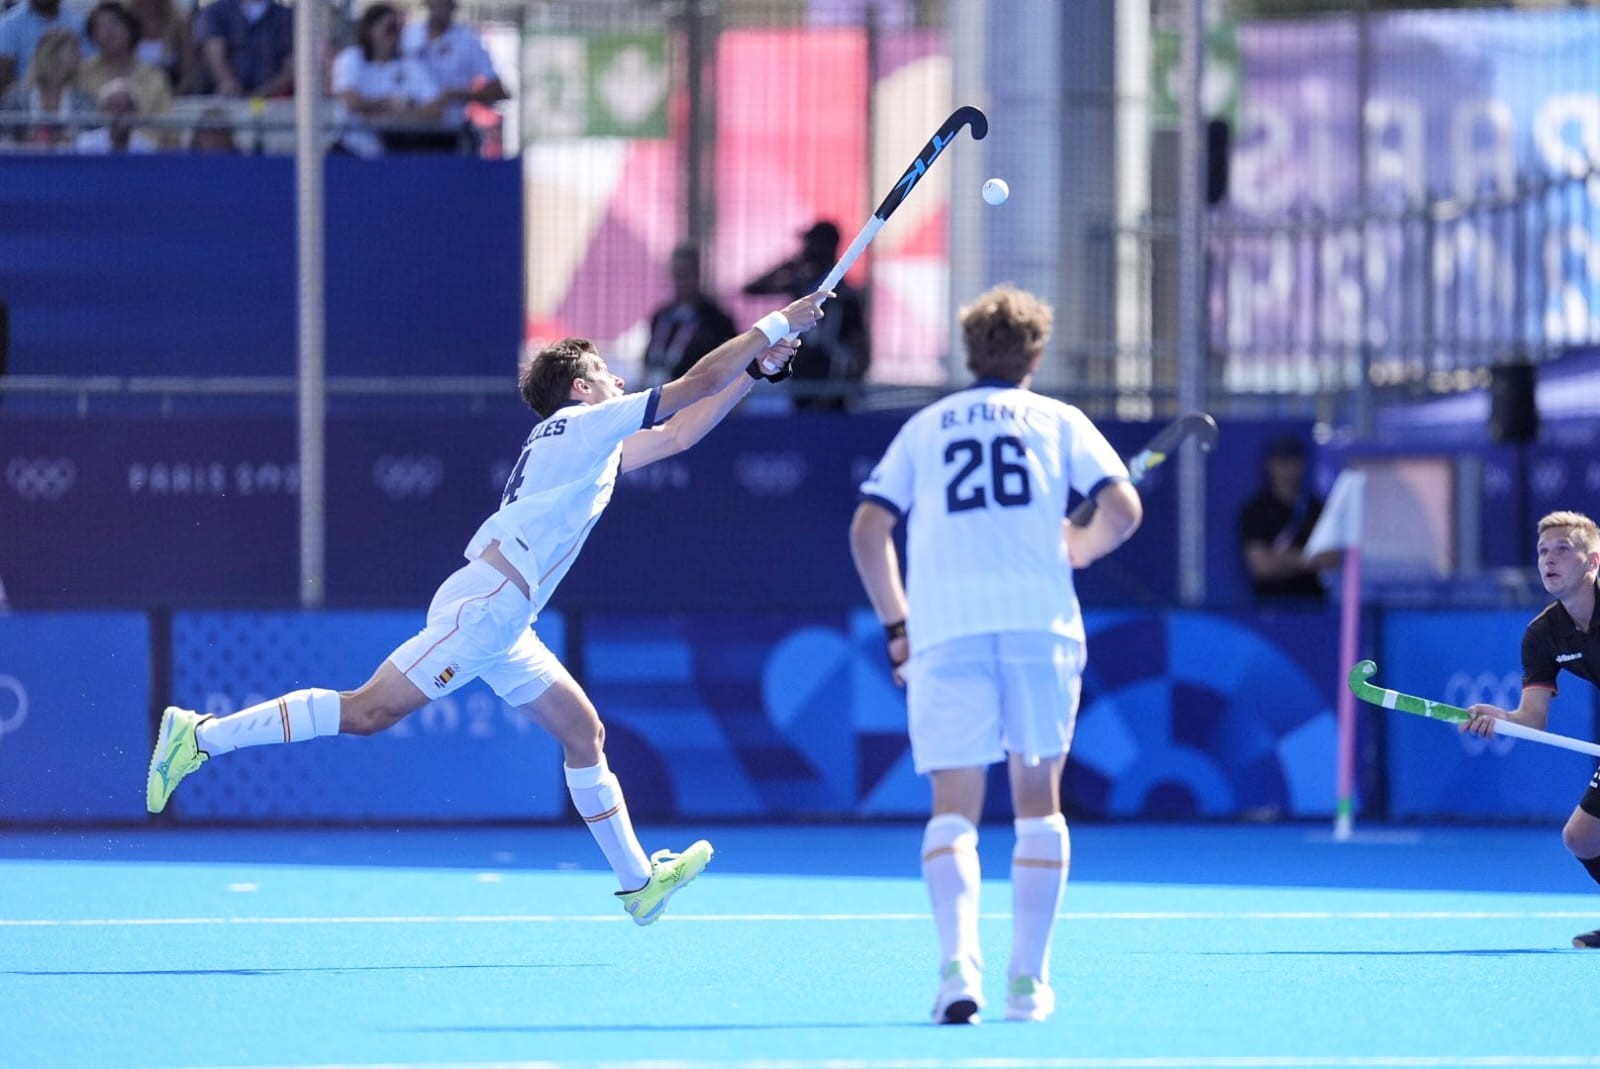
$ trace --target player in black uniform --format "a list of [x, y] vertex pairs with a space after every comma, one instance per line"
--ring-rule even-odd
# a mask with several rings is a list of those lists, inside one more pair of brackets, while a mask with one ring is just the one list
[[[1503, 719], [1543, 730], [1552, 700], [1557, 692], [1557, 675], [1563, 669], [1600, 687], [1600, 528], [1585, 514], [1561, 510], [1547, 515], [1538, 522], [1537, 564], [1545, 589], [1556, 598], [1526, 628], [1522, 642], [1523, 687], [1518, 708], [1509, 711], [1485, 703], [1469, 707], [1473, 719], [1461, 729], [1486, 737], [1494, 733], [1495, 721]], [[1598, 884], [1600, 880], [1600, 773], [1598, 769], [1563, 829], [1563, 843]], [[1600, 949], [1599, 930], [1573, 937], [1573, 946]]]

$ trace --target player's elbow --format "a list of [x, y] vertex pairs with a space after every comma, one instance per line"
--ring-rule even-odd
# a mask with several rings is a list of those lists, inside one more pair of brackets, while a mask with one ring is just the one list
[[1118, 483], [1109, 487], [1096, 497], [1097, 512], [1119, 537], [1119, 541], [1124, 541], [1136, 531], [1142, 522], [1143, 516], [1142, 500], [1137, 491], [1130, 483]]

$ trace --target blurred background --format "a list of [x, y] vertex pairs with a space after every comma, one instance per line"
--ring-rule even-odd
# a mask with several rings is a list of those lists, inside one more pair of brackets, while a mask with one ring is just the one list
[[[1600, 514], [1600, 8], [1578, 3], [1342, 4], [1268, 0], [593, 0], [410, 4], [20, 0], [0, 15], [0, 824], [144, 823], [140, 787], [159, 709], [170, 702], [222, 713], [302, 685], [353, 688], [406, 636], [498, 494], [532, 418], [514, 391], [519, 357], [568, 333], [591, 337], [632, 387], [679, 375], [724, 320], [737, 329], [787, 301], [781, 276], [848, 243], [954, 106], [982, 107], [990, 135], [958, 138], [851, 270], [822, 365], [781, 389], [761, 389], [698, 449], [628, 476], [539, 629], [596, 699], [635, 814], [649, 820], [894, 819], [926, 813], [926, 786], [911, 772], [904, 713], [844, 540], [857, 486], [910, 410], [968, 382], [954, 326], [958, 308], [995, 282], [1016, 282], [1053, 303], [1057, 328], [1035, 387], [1084, 408], [1126, 456], [1183, 411], [1209, 411], [1222, 429], [1212, 454], [1187, 449], [1145, 481], [1146, 523], [1124, 550], [1079, 576], [1091, 654], [1065, 795], [1074, 820], [1332, 820], [1342, 693], [1351, 655], [1377, 660], [1377, 683], [1456, 704], [1517, 704], [1521, 629], [1548, 600], [1530, 569], [1536, 520], [1555, 508]], [[363, 823], [569, 820], [557, 749], [477, 683], [376, 739], [240, 752], [224, 776], [193, 778], [159, 823]], [[1574, 802], [1580, 758], [1368, 709], [1352, 711], [1355, 821], [1559, 821]], [[1360, 531], [1317, 568], [1301, 552], [1336, 477], [1364, 474]], [[1576, 682], [1558, 700], [1551, 730], [1594, 738], [1596, 695]], [[991, 175], [1011, 185], [1003, 206], [978, 196]]]

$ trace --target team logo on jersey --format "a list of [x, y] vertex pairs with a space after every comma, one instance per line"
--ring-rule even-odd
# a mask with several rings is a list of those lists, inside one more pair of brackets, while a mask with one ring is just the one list
[[433, 681], [436, 687], [442, 689], [448, 685], [459, 669], [459, 665], [453, 664], [448, 666], [435, 677]]
[[1582, 659], [1583, 655], [1581, 651], [1556, 655], [1555, 659], [1557, 663], [1565, 663]]

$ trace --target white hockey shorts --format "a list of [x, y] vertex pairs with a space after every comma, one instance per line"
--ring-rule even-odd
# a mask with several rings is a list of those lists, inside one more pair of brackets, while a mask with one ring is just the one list
[[541, 695], [564, 670], [531, 628], [532, 605], [513, 582], [489, 564], [474, 559], [442, 582], [431, 602], [423, 630], [396, 649], [388, 658], [430, 699], [446, 696], [474, 678], [481, 678], [507, 703], [517, 707]]
[[959, 637], [918, 652], [906, 664], [909, 732], [916, 772], [994, 765], [1013, 752], [1031, 766], [1069, 751], [1080, 697], [1085, 655], [1083, 643], [1050, 632], [1007, 632]]

